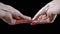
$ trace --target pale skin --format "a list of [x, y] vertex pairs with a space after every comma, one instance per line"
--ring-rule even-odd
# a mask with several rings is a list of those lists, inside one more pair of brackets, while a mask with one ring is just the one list
[[32, 19], [29, 17], [24, 15], [16, 9], [9, 5], [8, 5], [1, 3], [0, 4], [0, 18], [4, 21], [10, 25], [14, 25], [24, 23], [28, 23], [32, 25], [41, 24], [45, 24], [54, 22], [54, 21], [57, 16], [57, 14], [60, 14], [60, 0], [53, 0], [47, 4], [43, 7], [42, 6], [42, 10], [41, 8], [37, 13]]
[[[57, 14], [60, 14], [60, 0], [53, 0], [44, 6], [42, 9], [39, 10], [36, 15], [33, 17], [33, 19], [32, 19], [34, 22], [31, 23], [31, 25], [36, 25], [36, 24], [48, 24], [48, 23], [53, 23], [55, 19], [57, 17]], [[45, 18], [45, 19], [42, 19]], [[46, 20], [44, 21], [44, 20]], [[42, 15], [42, 16], [41, 16]], [[45, 16], [44, 15], [45, 15]], [[44, 16], [44, 17], [43, 16]], [[42, 17], [42, 18], [41, 18]]]
[[13, 25], [25, 23], [30, 23], [31, 22], [31, 18], [27, 16], [24, 15], [16, 9], [11, 6], [1, 3], [0, 4], [0, 18], [4, 21], [10, 25]]

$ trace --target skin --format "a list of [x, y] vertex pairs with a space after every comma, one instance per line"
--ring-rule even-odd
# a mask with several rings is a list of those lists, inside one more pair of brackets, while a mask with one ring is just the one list
[[24, 23], [28, 23], [32, 25], [41, 24], [45, 24], [54, 22], [55, 19], [58, 13], [59, 15], [60, 11], [60, 0], [52, 0], [52, 1], [46, 4], [43, 8], [39, 10], [35, 16], [34, 16], [32, 20], [30, 17], [24, 15], [16, 9], [9, 5], [8, 5], [1, 3], [0, 4], [0, 18], [4, 21], [10, 25], [12, 25]]
[[2, 20], [10, 25], [13, 25], [25, 23], [30, 23], [32, 21], [30, 17], [23, 15], [21, 12], [9, 5], [8, 5], [1, 3], [0, 4], [0, 17]]
[[[48, 24], [48, 23], [53, 23], [57, 15], [57, 14], [60, 14], [60, 0], [52, 0], [51, 2], [48, 3], [43, 8], [39, 10], [36, 15], [33, 17], [33, 19], [32, 19], [34, 22], [31, 23], [31, 25], [36, 25], [36, 24], [46, 24], [47, 23]], [[48, 19], [49, 20], [49, 22], [48, 21], [47, 22], [45, 21], [45, 22], [43, 22], [42, 18], [40, 20], [38, 20], [39, 19], [39, 17], [44, 17], [40, 15], [43, 15], [43, 14], [45, 15], [48, 15], [45, 17], [50, 18]], [[45, 12], [46, 14], [44, 14]], [[40, 22], [42, 20], [42, 22]], [[48, 16], [48, 17], [47, 16]], [[45, 19], [46, 20], [46, 19]]]

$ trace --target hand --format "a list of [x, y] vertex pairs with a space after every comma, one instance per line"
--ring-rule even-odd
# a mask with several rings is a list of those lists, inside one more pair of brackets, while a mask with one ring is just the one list
[[54, 0], [50, 2], [46, 5], [40, 10], [38, 12], [33, 18], [32, 20], [34, 21], [30, 24], [32, 25], [39, 24], [44, 24], [53, 23], [55, 19], [57, 16], [58, 13], [59, 15], [60, 11], [60, 0]]
[[20, 22], [20, 24], [23, 23], [31, 23], [31, 18], [22, 14], [22, 13], [17, 10], [11, 6], [1, 3], [0, 4], [0, 18], [7, 23], [11, 25], [19, 24]]

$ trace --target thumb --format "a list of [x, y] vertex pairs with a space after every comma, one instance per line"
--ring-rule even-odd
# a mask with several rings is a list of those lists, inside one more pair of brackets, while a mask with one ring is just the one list
[[26, 21], [27, 23], [31, 23], [32, 21], [31, 17], [27, 16], [25, 16], [23, 17], [24, 21]]
[[21, 23], [19, 24], [26, 23], [31, 23], [32, 21], [31, 17], [25, 16], [21, 17], [19, 17], [21, 18], [17, 20], [16, 23], [17, 24], [18, 24]]

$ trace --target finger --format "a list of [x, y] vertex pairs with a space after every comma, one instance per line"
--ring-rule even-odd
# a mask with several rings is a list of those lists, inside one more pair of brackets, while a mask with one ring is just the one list
[[50, 23], [53, 23], [57, 16], [57, 14], [54, 14], [50, 12], [49, 14], [50, 9], [48, 12], [47, 10], [47, 15], [50, 16]]
[[45, 13], [48, 9], [49, 8], [49, 4], [47, 4], [47, 5], [42, 8], [42, 9], [38, 11], [36, 15], [34, 16], [32, 20], [37, 20], [40, 15]]
[[14, 25], [16, 21], [14, 19], [13, 21], [12, 15], [8, 12], [6, 12], [2, 10], [0, 10], [0, 16], [2, 20], [10, 25]]
[[21, 23], [19, 24], [26, 23], [31, 23], [32, 21], [30, 17], [26, 16], [22, 17], [19, 17], [19, 19], [14, 19], [16, 20], [16, 24], [18, 24]]
[[[8, 5], [6, 5], [2, 3], [0, 3], [0, 7], [2, 7], [0, 9], [4, 11], [8, 12], [12, 14], [12, 16], [15, 16], [12, 18], [19, 20], [19, 19], [18, 15], [19, 16], [23, 18], [24, 17], [24, 20], [28, 22], [32, 21], [31, 20], [31, 19], [25, 16], [25, 18], [24, 15], [22, 15], [19, 11], [12, 7]], [[16, 15], [16, 19], [15, 17]]]
[[[11, 6], [3, 4], [2, 2], [0, 8], [1, 6], [2, 10], [7, 11], [13, 15], [11, 16], [15, 16], [12, 18], [16, 19], [19, 19], [18, 15], [19, 17], [20, 15], [20, 19], [21, 17], [29, 21], [31, 21], [31, 18], [23, 15], [23, 14]], [[3, 9], [2, 7], [3, 5]], [[15, 17], [16, 17], [17, 18], [15, 18]]]
[[30, 24], [33, 25], [37, 25], [38, 23], [38, 21], [34, 21]]
[[10, 13], [14, 16], [23, 16], [23, 14], [19, 11], [13, 7], [9, 5], [3, 4], [5, 3], [0, 3], [0, 9]]
[[18, 16], [14, 16], [11, 18], [18, 20], [24, 19], [22, 17]]
[[28, 20], [16, 20], [16, 24], [25, 24], [23, 23], [28, 24], [32, 23], [31, 22], [31, 20], [27, 21]]
[[40, 16], [39, 17], [36, 21], [34, 20], [35, 21], [31, 23], [33, 24], [45, 24], [50, 22], [50, 18], [46, 16], [48, 15], [45, 14]]
[[32, 21], [31, 17], [25, 16], [23, 18], [25, 22], [26, 20], [26, 23], [31, 23]]
[[30, 24], [33, 25], [44, 24], [50, 24], [48, 22], [44, 22], [34, 21]]
[[11, 15], [12, 14], [8, 14], [8, 16], [6, 16], [2, 17], [3, 20], [10, 25], [15, 25], [16, 21], [16, 20], [13, 19]]

